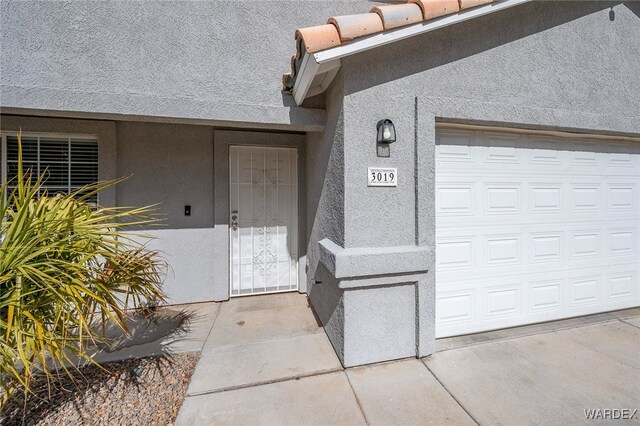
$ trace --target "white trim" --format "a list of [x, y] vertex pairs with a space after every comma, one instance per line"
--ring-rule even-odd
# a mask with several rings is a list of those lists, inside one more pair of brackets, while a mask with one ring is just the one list
[[336, 75], [340, 67], [336, 67], [326, 73], [321, 85], [321, 88], [323, 92], [326, 90]]
[[230, 295], [230, 298], [248, 297], [253, 296], [268, 295], [273, 294], [284, 293], [299, 292], [298, 288], [294, 289], [278, 290], [274, 291], [249, 293], [239, 294]]
[[[22, 131], [22, 137], [40, 137], [45, 138], [49, 137], [56, 138], [63, 138], [98, 140], [98, 136], [95, 134], [64, 133], [62, 132], [42, 132]], [[19, 131], [0, 130], [0, 134], [4, 135], [17, 137], [17, 135], [21, 132]]]
[[392, 30], [374, 34], [368, 37], [364, 37], [343, 45], [313, 54], [315, 59], [320, 64], [391, 43], [461, 22], [509, 8], [521, 4], [529, 2], [531, 0], [503, 0], [505, 1], [490, 3], [486, 5], [470, 9], [464, 10], [458, 13], [444, 16], [439, 18]]
[[1, 170], [0, 177], [0, 184], [4, 184], [7, 180], [7, 150], [6, 143], [7, 133], [2, 132], [0, 135], [0, 172]]
[[301, 63], [297, 78], [296, 78], [292, 92], [295, 101], [297, 105], [301, 105], [306, 98], [314, 78], [318, 71], [320, 65], [314, 60], [309, 59], [314, 55], [305, 54]]
[[[40, 143], [41, 139], [50, 139], [66, 140], [67, 144], [67, 150], [71, 155], [71, 145], [73, 141], [88, 141], [95, 142], [98, 149], [97, 153], [98, 159], [95, 163], [99, 177], [100, 166], [99, 141], [97, 135], [93, 134], [60, 133], [56, 132], [30, 132], [10, 131], [0, 130], [0, 149], [1, 155], [0, 160], [2, 173], [0, 175], [0, 183], [6, 183], [8, 179], [8, 167], [9, 163], [7, 151], [7, 137], [17, 137], [20, 133], [23, 138], [33, 138], [37, 139], [37, 162], [39, 166], [41, 162], [40, 155]], [[85, 161], [72, 162], [70, 154], [66, 162], [67, 168], [67, 176], [66, 191], [69, 192], [76, 187], [71, 187], [71, 164], [95, 164], [92, 162], [83, 162]], [[62, 185], [53, 185], [54, 188], [62, 188]], [[50, 186], [43, 184], [44, 189]], [[62, 162], [56, 162], [56, 164], [65, 164]]]
[[[296, 104], [300, 106], [307, 97], [310, 91], [312, 82], [317, 74], [322, 73], [321, 66], [326, 66], [345, 57], [401, 40], [448, 26], [471, 19], [499, 11], [531, 1], [532, 0], [503, 0], [475, 8], [464, 10], [458, 13], [400, 28], [375, 34], [326, 50], [312, 54], [305, 53], [292, 91]], [[341, 64], [338, 62], [329, 69], [333, 72], [322, 81], [320, 92], [314, 89], [313, 93], [320, 93], [327, 88]]]
[[546, 130], [537, 130], [522, 128], [517, 128], [493, 126], [489, 126], [464, 124], [440, 122], [436, 124], [436, 130], [464, 130], [490, 132], [500, 132], [505, 133], [550, 136], [568, 139], [590, 139], [616, 141], [626, 141], [640, 143], [640, 137], [610, 135], [600, 134], [569, 132]]

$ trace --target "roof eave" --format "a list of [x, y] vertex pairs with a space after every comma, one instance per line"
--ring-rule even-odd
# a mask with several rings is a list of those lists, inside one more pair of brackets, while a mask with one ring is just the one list
[[296, 77], [292, 93], [297, 105], [301, 105], [306, 98], [319, 94], [325, 91], [339, 70], [341, 58], [408, 38], [502, 10], [528, 2], [533, 0], [502, 0], [482, 6], [461, 11], [457, 13], [439, 18], [410, 25], [360, 38], [339, 46], [312, 54], [305, 52], [302, 60], [300, 69]]

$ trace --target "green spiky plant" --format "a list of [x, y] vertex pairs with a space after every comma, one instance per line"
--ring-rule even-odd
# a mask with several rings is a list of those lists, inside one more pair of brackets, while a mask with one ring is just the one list
[[110, 321], [126, 332], [126, 316], [133, 309], [144, 308], [151, 301], [165, 301], [160, 285], [163, 263], [155, 252], [146, 249], [131, 229], [156, 222], [149, 207], [131, 209], [101, 207], [91, 202], [99, 192], [116, 185], [118, 181], [100, 182], [85, 187], [70, 194], [49, 196], [43, 186], [46, 175], [35, 176], [23, 171], [21, 139], [18, 135], [19, 156], [17, 178], [0, 186], [0, 384], [3, 389], [0, 410], [17, 389], [29, 395], [33, 375], [42, 374], [49, 380], [61, 371], [73, 376], [77, 370], [78, 360], [92, 361], [88, 348], [103, 338], [102, 331]]

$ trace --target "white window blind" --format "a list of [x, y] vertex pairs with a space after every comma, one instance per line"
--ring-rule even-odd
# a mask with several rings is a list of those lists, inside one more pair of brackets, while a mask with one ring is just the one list
[[[26, 173], [29, 169], [34, 177], [44, 173], [45, 178], [42, 190], [39, 195], [43, 195], [44, 190], [50, 195], [57, 193], [68, 193], [98, 180], [98, 144], [97, 139], [86, 137], [63, 136], [59, 135], [47, 136], [23, 134], [22, 139], [22, 148], [23, 168]], [[17, 175], [18, 159], [18, 152], [17, 135], [2, 134], [2, 171], [3, 181], [8, 182], [9, 189], [13, 187], [12, 182]]]

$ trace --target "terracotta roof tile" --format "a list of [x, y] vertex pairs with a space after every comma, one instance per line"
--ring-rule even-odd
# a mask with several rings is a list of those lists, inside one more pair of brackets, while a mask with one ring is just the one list
[[347, 15], [331, 17], [327, 22], [336, 26], [340, 35], [340, 40], [343, 42], [351, 41], [352, 39], [380, 32], [384, 30], [383, 24], [381, 18], [375, 13], [363, 13], [365, 14]]
[[291, 61], [291, 72], [283, 75], [283, 85], [285, 91], [291, 91], [295, 82], [296, 73], [299, 68], [304, 52], [309, 54], [332, 48], [358, 38], [388, 30], [429, 20], [493, 2], [495, 0], [407, 0], [407, 3], [394, 5], [376, 6], [368, 13], [332, 17], [323, 25], [298, 29], [296, 33], [296, 52]]
[[296, 74], [302, 58], [302, 52], [312, 53], [340, 45], [341, 43], [337, 28], [331, 24], [317, 26], [297, 29], [295, 36], [296, 42], [296, 52], [291, 58], [291, 72], [283, 75], [283, 86], [286, 90], [290, 90], [295, 82]]
[[494, 0], [459, 0], [460, 8], [460, 10], [463, 10], [475, 7], [486, 4], [490, 3]]
[[376, 6], [369, 11], [379, 15], [383, 23], [384, 29], [386, 30], [416, 23], [423, 20], [423, 16], [421, 8], [418, 5], [412, 3], [402, 4], [382, 6]]
[[421, 8], [424, 20], [430, 20], [445, 15], [458, 12], [460, 8], [458, 0], [408, 0], [411, 2], [417, 4]]
[[297, 29], [295, 38], [298, 43], [302, 41], [307, 52], [311, 53], [330, 48], [341, 44], [340, 36], [336, 27], [332, 24], [328, 24], [317, 26]]

